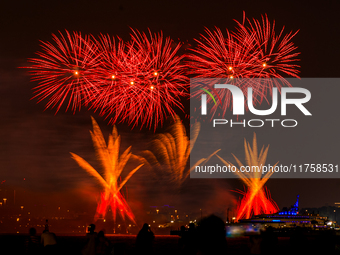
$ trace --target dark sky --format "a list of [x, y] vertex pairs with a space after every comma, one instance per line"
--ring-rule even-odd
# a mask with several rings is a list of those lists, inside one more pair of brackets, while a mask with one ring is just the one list
[[[39, 40], [50, 41], [52, 33], [67, 30], [94, 34], [107, 33], [129, 39], [130, 27], [142, 30], [163, 31], [165, 35], [193, 44], [193, 38], [204, 32], [204, 27], [215, 27], [232, 29], [235, 25], [234, 19], [241, 20], [244, 10], [249, 18], [260, 18], [262, 14], [267, 14], [270, 20], [275, 19], [278, 28], [285, 26], [287, 32], [301, 30], [293, 40], [301, 53], [301, 77], [338, 77], [340, 53], [339, 17], [338, 13], [340, 5], [339, 1], [323, 1], [317, 4], [306, 1], [172, 1], [2, 1], [0, 5], [0, 160], [0, 180], [6, 180], [7, 189], [13, 188], [20, 190], [21, 194], [35, 194], [39, 197], [50, 197], [49, 202], [74, 204], [70, 197], [78, 198], [76, 205], [82, 208], [92, 208], [99, 188], [71, 159], [69, 154], [70, 150], [96, 164], [89, 131], [91, 127], [90, 114], [97, 119], [106, 137], [112, 128], [107, 122], [94, 113], [83, 111], [74, 114], [60, 112], [55, 116], [53, 110], [44, 110], [44, 105], [31, 100], [32, 94], [31, 89], [37, 84], [30, 82], [26, 70], [17, 68], [28, 65], [26, 59], [32, 57], [39, 48]], [[181, 191], [174, 191], [165, 180], [148, 177], [148, 173], [139, 171], [127, 185], [131, 199], [136, 207], [174, 203], [181, 193], [181, 199], [185, 204], [194, 206], [208, 205], [211, 211], [226, 210], [220, 204], [230, 205], [235, 201], [234, 193], [228, 193], [230, 189], [242, 188], [242, 184], [236, 180], [188, 180]], [[298, 179], [280, 180], [274, 179], [267, 182], [274, 199], [280, 207], [292, 205], [297, 194], [301, 194], [301, 207], [331, 205], [339, 200], [340, 183], [339, 179], [317, 180]], [[130, 130], [125, 125], [118, 125], [118, 130], [122, 137], [122, 148], [132, 145], [135, 153], [145, 148], [154, 135], [149, 131]], [[22, 195], [22, 200], [27, 200], [29, 195]]]

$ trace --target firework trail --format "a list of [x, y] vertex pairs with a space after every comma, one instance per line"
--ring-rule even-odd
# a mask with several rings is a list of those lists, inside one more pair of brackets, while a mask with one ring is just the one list
[[[238, 168], [235, 173], [243, 182], [247, 187], [246, 192], [236, 191], [244, 196], [238, 204], [238, 210], [236, 220], [243, 219], [243, 218], [248, 219], [253, 215], [276, 213], [279, 209], [275, 202], [271, 199], [270, 194], [266, 187], [264, 185], [268, 180], [273, 173], [268, 171], [266, 175], [261, 178], [262, 174], [262, 171], [254, 172], [241, 172]], [[253, 148], [251, 148], [250, 144], [244, 139], [245, 156], [245, 160], [247, 165], [251, 167], [255, 166], [259, 167], [264, 165], [268, 154], [269, 145], [265, 148], [263, 146], [259, 154], [258, 153], [257, 143], [256, 139], [256, 135], [254, 132], [253, 143]], [[230, 167], [234, 166], [234, 165], [220, 157], [221, 156], [216, 155], [225, 165]], [[240, 168], [245, 166], [241, 162], [236, 156], [232, 154]], [[274, 168], [278, 162], [272, 167]]]
[[[190, 73], [197, 77], [206, 78], [212, 78], [207, 86], [209, 90], [213, 90], [223, 101], [222, 110], [222, 116], [224, 116], [231, 103], [231, 93], [227, 90], [221, 90], [217, 91], [212, 87], [222, 78], [224, 83], [233, 84], [237, 86], [247, 95], [247, 88], [251, 87], [253, 91], [253, 96], [254, 104], [261, 103], [273, 86], [277, 86], [280, 91], [281, 86], [291, 86], [283, 76], [298, 77], [299, 67], [296, 62], [300, 60], [296, 57], [299, 55], [292, 41], [297, 32], [293, 33], [284, 34], [284, 28], [277, 34], [275, 31], [275, 21], [272, 25], [265, 14], [261, 21], [255, 19], [251, 20], [244, 18], [242, 23], [237, 21], [236, 31], [232, 32], [226, 30], [226, 36], [218, 27], [213, 30], [205, 29], [206, 35], [202, 35], [200, 40], [196, 39], [197, 47], [192, 49], [193, 53], [189, 55], [188, 65], [191, 69]], [[244, 79], [243, 82], [236, 82], [235, 78], [273, 78], [265, 80], [267, 82], [254, 82], [250, 79]], [[198, 89], [191, 97], [199, 97], [204, 92]], [[212, 113], [216, 112], [218, 104], [215, 106], [209, 97], [208, 102], [212, 103]], [[200, 84], [192, 84], [193, 88], [203, 86]]]
[[144, 162], [156, 168], [161, 168], [163, 164], [170, 175], [170, 180], [180, 187], [187, 178], [192, 170], [198, 165], [206, 163], [212, 156], [216, 154], [219, 150], [216, 151], [206, 158], [203, 158], [198, 161], [189, 169], [187, 169], [187, 165], [190, 154], [193, 148], [200, 130], [200, 123], [195, 123], [191, 131], [191, 141], [186, 134], [185, 128], [178, 116], [176, 116], [176, 121], [171, 128], [169, 133], [161, 134], [157, 135], [156, 139], [153, 140], [153, 146], [155, 153], [148, 150], [143, 152]]
[[[96, 211], [95, 221], [100, 217], [105, 217], [108, 209], [110, 206], [112, 211], [114, 222], [116, 219], [116, 212], [119, 212], [123, 220], [125, 220], [125, 215], [132, 221], [135, 223], [134, 215], [121, 193], [120, 190], [137, 170], [145, 164], [141, 164], [135, 168], [121, 181], [118, 180], [124, 168], [127, 163], [132, 156], [131, 150], [131, 146], [128, 148], [119, 156], [120, 138], [115, 127], [113, 127], [112, 134], [109, 135], [108, 143], [106, 143], [102, 133], [96, 121], [92, 117], [93, 131], [90, 131], [94, 147], [97, 153], [100, 162], [103, 168], [104, 172], [103, 176], [96, 171], [87, 161], [75, 154], [71, 153], [73, 159], [88, 173], [94, 177], [100, 183], [104, 190], [101, 194], [101, 198]], [[138, 158], [138, 155], [133, 157]]]

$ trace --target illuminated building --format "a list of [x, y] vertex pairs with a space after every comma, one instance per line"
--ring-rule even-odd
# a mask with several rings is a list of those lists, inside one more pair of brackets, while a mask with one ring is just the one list
[[287, 210], [282, 210], [276, 213], [272, 214], [265, 214], [253, 216], [252, 218], [239, 220], [240, 223], [244, 223], [259, 224], [267, 226], [271, 226], [275, 228], [281, 228], [285, 227], [285, 228], [301, 226], [302, 227], [314, 227], [321, 228], [326, 227], [326, 221], [329, 219], [326, 217], [322, 217], [317, 214], [311, 214], [307, 213], [299, 214], [299, 196], [298, 194], [296, 203]]

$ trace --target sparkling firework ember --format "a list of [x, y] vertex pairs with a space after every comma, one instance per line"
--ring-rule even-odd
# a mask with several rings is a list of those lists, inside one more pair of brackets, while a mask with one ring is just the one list
[[[276, 203], [271, 199], [270, 194], [266, 187], [264, 185], [268, 180], [273, 173], [268, 171], [266, 175], [261, 179], [262, 172], [246, 172], [242, 173], [238, 168], [235, 173], [244, 183], [247, 187], [247, 192], [235, 191], [243, 195], [242, 200], [238, 203], [236, 222], [240, 219], [249, 219], [253, 215], [276, 213], [279, 209]], [[256, 135], [254, 132], [253, 143], [253, 149], [244, 139], [245, 156], [245, 160], [248, 166], [252, 167], [253, 166], [259, 167], [264, 165], [268, 154], [269, 144], [265, 149], [263, 145], [259, 155], [258, 152], [256, 137]], [[221, 156], [215, 155], [227, 166], [233, 167], [234, 165], [220, 157]], [[234, 155], [232, 154], [240, 168], [244, 166], [239, 159]], [[278, 162], [272, 167], [274, 168]]]
[[[206, 35], [201, 35], [202, 39], [196, 41], [198, 45], [189, 56], [188, 64], [191, 68], [190, 73], [203, 78], [220, 78], [218, 79], [212, 79], [209, 88], [211, 91], [213, 85], [221, 78], [225, 79], [224, 83], [234, 84], [235, 78], [279, 78], [280, 82], [273, 80], [265, 83], [253, 82], [250, 80], [240, 83], [235, 84], [247, 95], [247, 88], [252, 86], [254, 104], [261, 103], [273, 86], [280, 88], [282, 85], [291, 86], [283, 76], [298, 77], [299, 70], [299, 66], [294, 63], [300, 60], [296, 57], [300, 54], [294, 51], [298, 48], [291, 41], [297, 32], [284, 35], [284, 27], [279, 34], [275, 34], [275, 22], [271, 25], [266, 15], [261, 21], [254, 19], [252, 21], [244, 18], [243, 23], [237, 22], [236, 32], [232, 32], [226, 31], [226, 37], [218, 27], [213, 31], [206, 29]], [[231, 104], [231, 93], [227, 90], [222, 89], [217, 91], [212, 89], [222, 99], [224, 103], [221, 107], [224, 115]], [[212, 103], [212, 113], [216, 112], [217, 108], [219, 104], [215, 105], [209, 97], [208, 102]], [[199, 89], [192, 96], [197, 97], [201, 95], [203, 91]], [[193, 84], [193, 86], [201, 87], [201, 84]]]
[[29, 68], [34, 80], [38, 80], [40, 85], [35, 88], [39, 102], [44, 99], [48, 100], [46, 108], [57, 106], [57, 113], [64, 102], [68, 100], [66, 111], [72, 103], [72, 110], [80, 109], [81, 104], [99, 111], [101, 115], [106, 116], [113, 123], [125, 121], [130, 124], [144, 126], [156, 129], [157, 125], [162, 125], [164, 119], [169, 115], [174, 117], [175, 113], [174, 108], [184, 109], [179, 98], [187, 95], [188, 78], [184, 75], [185, 65], [182, 60], [184, 56], [177, 55], [182, 43], [176, 43], [168, 37], [164, 38], [162, 32], [154, 35], [151, 31], [147, 34], [133, 30], [130, 41], [125, 43], [119, 38], [115, 39], [103, 34], [97, 39], [92, 36], [81, 37], [81, 33], [74, 33], [72, 37], [68, 31], [65, 38], [60, 32], [60, 37], [53, 35], [54, 44], [42, 42], [43, 52], [37, 53], [40, 58], [29, 59], [33, 64]]
[[135, 223], [134, 215], [120, 191], [121, 189], [136, 171], [145, 164], [142, 164], [133, 169], [125, 178], [123, 181], [119, 182], [119, 178], [127, 162], [128, 162], [132, 155], [130, 151], [131, 146], [127, 149], [119, 156], [120, 138], [114, 125], [112, 133], [109, 135], [108, 144], [106, 143], [102, 133], [96, 121], [92, 117], [93, 131], [90, 131], [94, 147], [98, 155], [98, 159], [102, 165], [104, 172], [103, 176], [98, 173], [87, 161], [75, 154], [71, 153], [73, 159], [88, 173], [97, 179], [104, 189], [104, 192], [101, 193], [101, 198], [96, 211], [95, 222], [100, 216], [105, 217], [108, 209], [110, 206], [113, 216], [113, 220], [116, 221], [116, 211], [119, 212], [123, 220], [125, 220], [125, 215], [132, 221]]
[[170, 180], [177, 184], [180, 187], [186, 179], [190, 173], [197, 165], [204, 164], [214, 155], [220, 150], [216, 151], [206, 158], [201, 159], [189, 169], [187, 169], [187, 163], [191, 152], [194, 146], [196, 140], [199, 133], [200, 127], [200, 123], [195, 123], [191, 131], [192, 133], [190, 141], [186, 135], [186, 131], [184, 126], [178, 116], [176, 116], [176, 121], [171, 128], [169, 133], [161, 134], [157, 135], [157, 137], [153, 142], [153, 147], [155, 148], [156, 154], [148, 150], [143, 152], [146, 160], [145, 162], [156, 168], [161, 168], [161, 164], [164, 164], [170, 175]]

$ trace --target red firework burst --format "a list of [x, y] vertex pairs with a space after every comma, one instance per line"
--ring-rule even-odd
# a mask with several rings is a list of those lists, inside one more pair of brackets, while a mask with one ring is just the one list
[[[181, 43], [175, 43], [169, 38], [164, 38], [162, 33], [156, 34], [149, 33], [147, 34], [136, 31], [131, 34], [131, 40], [127, 45], [118, 44], [119, 50], [108, 51], [104, 49], [103, 60], [104, 65], [103, 70], [105, 80], [106, 78], [113, 74], [114, 78], [109, 88], [105, 87], [105, 83], [101, 83], [102, 91], [99, 92], [100, 96], [94, 102], [95, 107], [101, 104], [101, 113], [110, 118], [110, 122], [114, 123], [118, 121], [127, 121], [129, 124], [152, 127], [156, 128], [168, 115], [173, 116], [175, 115], [174, 107], [183, 108], [179, 97], [187, 95], [186, 88], [188, 84], [188, 79], [184, 74], [184, 64], [182, 64], [183, 56], [178, 56], [177, 53], [181, 46]], [[103, 38], [101, 45], [105, 42], [104, 48], [112, 48], [108, 40]], [[104, 105], [102, 97], [107, 98]]]
[[108, 208], [111, 208], [112, 213], [114, 222], [116, 222], [117, 212], [118, 211], [124, 222], [125, 220], [125, 214], [132, 222], [136, 223], [134, 215], [126, 201], [120, 192], [119, 192], [115, 195], [110, 194], [108, 198], [106, 198], [107, 196], [104, 191], [103, 193], [102, 191], [99, 202], [98, 203], [95, 216], [93, 221], [97, 221], [100, 218], [106, 216]]
[[60, 33], [60, 37], [53, 35], [54, 43], [42, 42], [43, 51], [36, 54], [40, 57], [28, 60], [34, 64], [29, 67], [34, 80], [38, 80], [40, 85], [35, 88], [39, 102], [44, 99], [48, 100], [47, 107], [57, 107], [57, 113], [65, 101], [68, 101], [66, 111], [72, 104], [72, 110], [80, 109], [84, 105], [99, 111], [103, 115], [110, 119], [111, 123], [126, 121], [130, 124], [157, 128], [168, 115], [175, 116], [174, 107], [182, 108], [180, 96], [187, 96], [188, 79], [184, 74], [185, 64], [181, 63], [184, 56], [177, 55], [182, 43], [176, 43], [168, 37], [164, 38], [162, 32], [156, 34], [150, 33], [146, 34], [135, 30], [131, 35], [131, 42], [125, 43], [119, 38], [115, 39], [107, 35], [100, 35], [99, 39], [89, 36], [82, 37], [80, 33], [73, 33], [73, 35], [66, 31], [66, 36]]
[[[203, 78], [225, 78], [224, 82], [230, 83], [239, 86], [246, 96], [247, 88], [252, 86], [254, 103], [262, 101], [274, 85], [280, 89], [281, 85], [291, 86], [283, 76], [298, 77], [298, 65], [294, 64], [298, 61], [297, 57], [299, 53], [294, 51], [297, 49], [291, 40], [297, 34], [291, 32], [285, 35], [283, 27], [279, 34], [275, 34], [275, 21], [272, 26], [266, 15], [261, 21], [254, 19], [252, 21], [244, 18], [243, 23], [237, 22], [236, 32], [232, 32], [226, 31], [226, 37], [217, 27], [213, 32], [206, 28], [206, 35], [201, 35], [201, 40], [196, 40], [198, 46], [192, 50], [195, 54], [190, 54], [188, 64], [191, 68], [190, 73]], [[222, 106], [223, 116], [231, 104], [231, 93], [227, 90], [218, 90], [217, 94], [225, 102]], [[279, 78], [280, 82], [276, 80], [268, 80], [264, 82], [254, 82], [250, 79], [238, 80], [236, 82], [235, 78]], [[207, 86], [211, 88], [216, 83], [217, 79], [212, 79]], [[202, 94], [202, 90], [199, 90], [191, 96], [196, 97]], [[217, 106], [212, 106], [212, 112], [217, 111]], [[201, 84], [191, 84], [195, 87], [201, 87]], [[209, 97], [208, 101], [212, 101]]]
[[237, 205], [237, 211], [236, 222], [240, 219], [250, 219], [253, 215], [268, 214], [272, 214], [278, 212], [279, 208], [275, 202], [271, 197], [269, 190], [264, 186], [262, 189], [255, 193], [250, 189], [244, 192], [239, 190], [234, 191], [244, 196], [242, 198]]
[[39, 85], [35, 89], [36, 97], [41, 101], [47, 98], [46, 108], [52, 108], [56, 107], [56, 112], [58, 112], [63, 104], [68, 100], [66, 110], [71, 106], [73, 111], [80, 109], [83, 104], [92, 96], [94, 87], [91, 81], [95, 71], [99, 64], [99, 59], [100, 55], [96, 45], [91, 41], [89, 36], [82, 37], [80, 33], [74, 31], [72, 35], [66, 30], [66, 37], [60, 32], [59, 36], [52, 34], [54, 43], [48, 42], [41, 42], [42, 51], [36, 54], [41, 58], [32, 58], [28, 61], [34, 64], [29, 67], [34, 81], [39, 81]]
[[121, 92], [122, 85], [123, 87], [129, 78], [127, 76], [127, 69], [130, 65], [128, 56], [129, 56], [128, 50], [125, 43], [119, 37], [115, 38], [108, 35], [104, 35], [100, 34], [98, 41], [95, 37], [91, 37], [97, 46], [100, 53], [100, 64], [95, 71], [95, 75], [90, 78], [92, 78], [91, 82], [95, 87], [95, 93], [93, 93], [91, 98], [88, 98], [92, 108], [100, 111], [101, 114], [105, 113], [105, 108], [109, 106], [121, 106], [112, 109], [112, 113], [119, 117], [123, 112], [125, 101]]
[[297, 57], [299, 53], [294, 51], [297, 49], [291, 40], [297, 33], [290, 32], [284, 35], [284, 26], [277, 35], [275, 31], [275, 20], [271, 26], [267, 16], [266, 15], [262, 17], [262, 22], [255, 19], [251, 20], [247, 19], [247, 22], [243, 21], [243, 23], [236, 21], [238, 25], [236, 33], [233, 33], [235, 38], [239, 41], [244, 41], [254, 37], [253, 43], [255, 43], [255, 47], [252, 48], [259, 52], [257, 55], [259, 65], [256, 66], [256, 73], [251, 77], [266, 78], [283, 78], [282, 74], [298, 78], [299, 69], [300, 65], [294, 64], [298, 61]]

